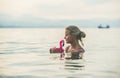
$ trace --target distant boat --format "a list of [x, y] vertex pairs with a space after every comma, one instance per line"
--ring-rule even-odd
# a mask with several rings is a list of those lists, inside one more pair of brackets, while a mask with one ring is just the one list
[[101, 23], [98, 27], [99, 28], [110, 28], [110, 26], [108, 25], [104, 26], [103, 27]]

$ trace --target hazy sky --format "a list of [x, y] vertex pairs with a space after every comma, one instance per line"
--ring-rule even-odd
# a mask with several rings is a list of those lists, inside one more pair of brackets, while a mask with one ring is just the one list
[[29, 17], [30, 18], [31, 16], [31, 20], [33, 18], [47, 19], [51, 20], [74, 20], [91, 19], [120, 19], [120, 0], [0, 0], [0, 17], [8, 19], [12, 18], [12, 19], [16, 20]]

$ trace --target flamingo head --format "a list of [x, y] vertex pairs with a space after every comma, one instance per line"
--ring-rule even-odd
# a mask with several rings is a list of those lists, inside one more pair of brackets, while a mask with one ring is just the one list
[[63, 47], [65, 43], [64, 44], [64, 40], [60, 40], [60, 46], [62, 46]]

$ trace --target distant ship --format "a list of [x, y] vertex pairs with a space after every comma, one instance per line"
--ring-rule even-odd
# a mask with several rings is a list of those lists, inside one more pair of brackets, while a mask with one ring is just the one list
[[98, 27], [99, 28], [110, 28], [110, 26], [108, 25], [104, 26], [103, 27], [101, 23]]

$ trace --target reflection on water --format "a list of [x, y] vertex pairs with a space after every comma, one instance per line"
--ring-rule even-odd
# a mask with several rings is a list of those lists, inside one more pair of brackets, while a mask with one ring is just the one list
[[84, 70], [85, 66], [84, 62], [82, 61], [84, 60], [79, 60], [81, 59], [77, 60], [65, 60], [65, 69], [68, 70]]

